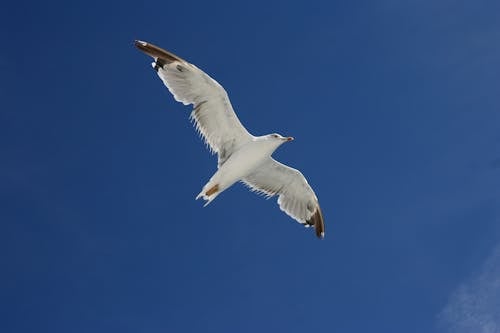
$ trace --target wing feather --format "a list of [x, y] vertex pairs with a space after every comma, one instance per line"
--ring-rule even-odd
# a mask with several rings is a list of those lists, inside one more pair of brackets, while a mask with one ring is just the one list
[[278, 194], [278, 204], [281, 210], [299, 222], [307, 227], [314, 226], [316, 234], [319, 238], [323, 238], [325, 228], [322, 213], [316, 195], [301, 172], [295, 169], [285, 165], [271, 158], [270, 158], [255, 171], [243, 179], [243, 182], [254, 191], [270, 197]]
[[135, 44], [137, 48], [154, 58], [156, 62], [152, 64], [158, 75], [175, 99], [185, 105], [193, 104], [194, 108], [189, 117], [194, 121], [196, 129], [201, 135], [213, 153], [218, 153], [220, 167], [236, 149], [251, 140], [253, 137], [240, 122], [233, 109], [226, 91], [220, 84], [194, 65], [171, 53], [147, 42], [136, 41]]

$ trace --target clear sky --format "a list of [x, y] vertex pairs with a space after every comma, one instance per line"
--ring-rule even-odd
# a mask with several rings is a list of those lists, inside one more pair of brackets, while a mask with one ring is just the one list
[[[448, 0], [314, 1], [124, 1], [52, 1], [4, 2], [0, 7], [0, 276], [0, 332], [265, 332], [500, 333], [500, 1], [452, 1]], [[209, 154], [188, 120], [190, 108], [175, 102], [150, 66], [151, 60], [133, 47], [134, 39], [144, 39], [172, 51], [206, 71], [225, 87], [242, 122], [255, 135], [278, 132], [296, 139], [278, 149], [274, 157], [303, 171], [319, 197], [326, 223], [326, 238], [321, 241], [279, 210], [274, 199], [265, 201], [238, 183], [205, 208], [193, 199], [216, 169], [216, 157]]]

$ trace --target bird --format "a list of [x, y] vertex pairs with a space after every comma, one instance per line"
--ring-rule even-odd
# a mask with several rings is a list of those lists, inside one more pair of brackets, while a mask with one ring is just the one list
[[242, 182], [252, 191], [270, 198], [278, 195], [277, 202], [281, 210], [306, 227], [314, 227], [316, 236], [321, 239], [325, 236], [324, 218], [316, 194], [300, 171], [277, 161], [271, 156], [276, 149], [284, 143], [292, 141], [293, 137], [285, 137], [277, 133], [260, 136], [254, 136], [243, 126], [233, 109], [226, 91], [220, 84], [199, 68], [174, 54], [148, 42], [136, 40], [134, 44], [140, 50], [154, 59], [152, 67], [176, 100], [186, 105], [193, 105], [190, 117], [199, 133], [212, 153], [216, 153], [218, 157], [218, 168], [195, 199], [201, 198], [206, 201], [205, 206], [211, 202], [222, 192], [238, 182]]

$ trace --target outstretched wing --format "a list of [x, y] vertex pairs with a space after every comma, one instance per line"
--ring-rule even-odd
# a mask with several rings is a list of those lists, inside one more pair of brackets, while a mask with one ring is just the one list
[[218, 153], [219, 160], [218, 165], [222, 165], [233, 152], [253, 138], [241, 123], [233, 110], [227, 94], [221, 85], [197, 67], [175, 55], [152, 44], [141, 41], [135, 41], [136, 47], [156, 60], [152, 66], [177, 101], [181, 102], [186, 105], [193, 104], [194, 108], [191, 114], [197, 129], [209, 146], [212, 152]]
[[306, 226], [314, 226], [317, 235], [320, 239], [324, 237], [324, 222], [321, 210], [316, 195], [301, 172], [295, 169], [278, 162], [270, 157], [266, 162], [255, 171], [243, 179], [243, 182], [249, 186], [252, 190], [263, 194], [269, 197], [279, 195], [278, 202], [280, 209], [293, 218]]

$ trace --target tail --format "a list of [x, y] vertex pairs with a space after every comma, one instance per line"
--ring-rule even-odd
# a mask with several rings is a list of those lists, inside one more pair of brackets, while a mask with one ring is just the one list
[[198, 198], [203, 198], [206, 202], [204, 206], [205, 207], [221, 193], [220, 189], [219, 184], [211, 184], [211, 182], [208, 182], [203, 188], [201, 192], [197, 195], [196, 200], [200, 199]]

